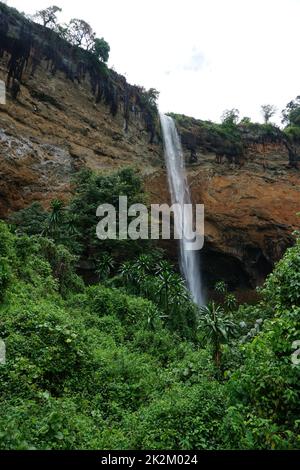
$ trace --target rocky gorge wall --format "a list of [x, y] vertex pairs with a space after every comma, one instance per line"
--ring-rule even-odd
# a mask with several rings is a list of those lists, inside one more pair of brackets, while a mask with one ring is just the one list
[[141, 168], [157, 163], [162, 157], [155, 142], [154, 126], [142, 90], [127, 83], [125, 78], [99, 64], [90, 63], [90, 56], [78, 54], [78, 49], [71, 46], [51, 31], [27, 20], [7, 7], [3, 7], [5, 11], [0, 11], [0, 77], [7, 85], [7, 104], [0, 107], [0, 195], [0, 216], [6, 216], [10, 211], [19, 209], [35, 200], [41, 200], [46, 204], [55, 197], [68, 198], [73, 173], [84, 166], [101, 171], [127, 165], [136, 165]]
[[[287, 167], [286, 156], [283, 149], [269, 146], [263, 165], [263, 157], [257, 153], [256, 158], [244, 164], [242, 168], [225, 162], [221, 164], [216, 163], [214, 154], [198, 153], [198, 163], [188, 167], [188, 175], [193, 203], [203, 203], [205, 207], [205, 244], [201, 254], [204, 276], [212, 284], [217, 279], [226, 279], [232, 287], [245, 286], [254, 286], [261, 283], [272, 268], [275, 262], [281, 258], [286, 248], [293, 243], [293, 231], [299, 227], [299, 219], [296, 214], [299, 210], [300, 202], [299, 173]], [[148, 188], [152, 201], [161, 202], [168, 196], [166, 188], [164, 171], [158, 172], [149, 177]]]
[[[157, 129], [153, 128], [140, 88], [129, 85], [124, 78], [112, 71], [108, 79], [100, 70], [99, 75], [67, 46], [56, 38], [54, 47], [52, 33], [37, 25], [32, 25], [9, 11], [0, 13], [0, 79], [8, 83], [7, 105], [0, 105], [0, 217], [5, 217], [12, 211], [20, 209], [37, 200], [48, 206], [51, 200], [58, 197], [66, 200], [70, 197], [72, 176], [80, 169], [86, 167], [103, 172], [131, 164], [141, 171], [149, 197], [149, 203], [168, 202], [169, 196], [157, 115], [156, 120]], [[300, 211], [299, 171], [289, 166], [287, 148], [281, 143], [251, 142], [241, 165], [229, 159], [216, 160], [216, 147], [203, 144], [195, 129], [185, 129], [178, 124], [184, 147], [193, 202], [205, 204], [205, 245], [201, 255], [205, 277], [211, 284], [217, 279], [226, 279], [232, 287], [254, 286], [260, 283], [293, 240], [292, 233], [299, 225], [296, 213]], [[166, 246], [171, 256], [176, 259], [176, 242], [169, 242]]]

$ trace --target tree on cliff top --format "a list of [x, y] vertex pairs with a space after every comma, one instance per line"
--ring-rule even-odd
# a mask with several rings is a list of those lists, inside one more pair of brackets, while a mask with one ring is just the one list
[[96, 35], [89, 23], [81, 19], [74, 18], [67, 24], [58, 24], [57, 14], [63, 10], [56, 6], [52, 6], [45, 9], [38, 11], [32, 16], [32, 20], [41, 24], [45, 27], [52, 29], [61, 37], [73, 45], [89, 51], [99, 60], [103, 62], [107, 62], [109, 57], [110, 47], [108, 43], [102, 38], [96, 38]]
[[297, 96], [295, 99], [288, 103], [286, 107], [282, 112], [283, 119], [282, 120], [283, 123], [294, 126], [300, 126], [300, 96]]
[[66, 39], [72, 44], [76, 46], [87, 50], [91, 50], [95, 43], [95, 34], [91, 26], [85, 21], [77, 18], [73, 18], [70, 22], [67, 27], [66, 35]]
[[60, 34], [69, 42], [73, 45], [84, 49], [90, 52], [99, 60], [103, 62], [107, 62], [109, 57], [110, 47], [108, 43], [102, 38], [96, 38], [96, 35], [92, 28], [86, 21], [79, 19], [74, 18], [70, 21], [68, 25], [60, 28]]
[[110, 48], [109, 44], [103, 39], [105, 38], [95, 38], [94, 44], [92, 50], [92, 52], [98, 60], [100, 60], [104, 62], [107, 62], [109, 58]]
[[224, 111], [221, 117], [222, 124], [229, 125], [236, 125], [239, 119], [239, 110], [235, 108], [232, 109]]
[[265, 124], [269, 123], [271, 117], [275, 115], [277, 111], [276, 107], [272, 105], [268, 104], [261, 106], [261, 112], [263, 116]]
[[57, 13], [61, 12], [63, 10], [59, 7], [54, 5], [44, 9], [36, 12], [33, 16], [33, 20], [38, 22], [44, 26], [53, 29], [57, 26], [58, 21], [57, 17]]

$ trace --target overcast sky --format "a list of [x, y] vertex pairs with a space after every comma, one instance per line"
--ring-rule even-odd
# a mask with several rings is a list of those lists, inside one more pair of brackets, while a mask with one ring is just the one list
[[[64, 9], [60, 21], [66, 21], [74, 17], [82, 18], [91, 24], [98, 36], [102, 36], [109, 42], [111, 49], [109, 64], [126, 77], [130, 83], [157, 88], [160, 92], [160, 109], [165, 112], [172, 111], [203, 119], [218, 120], [224, 109], [238, 107], [242, 116], [248, 116], [257, 121], [261, 121], [260, 104], [275, 104], [280, 112], [285, 104], [300, 93], [299, 29], [300, 9], [300, 0], [86, 0], [82, 1], [66, 0], [52, 0], [56, 4]], [[31, 13], [52, 4], [51, 0], [7, 0], [9, 5], [27, 13]], [[280, 123], [279, 114], [275, 120]]]

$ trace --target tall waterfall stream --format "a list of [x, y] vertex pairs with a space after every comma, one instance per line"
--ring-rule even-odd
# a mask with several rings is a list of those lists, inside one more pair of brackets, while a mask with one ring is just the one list
[[[172, 204], [177, 203], [182, 209], [182, 218], [181, 220], [182, 226], [177, 229], [186, 234], [184, 227], [191, 227], [193, 222], [191, 213], [184, 210], [185, 204], [191, 204], [191, 197], [185, 171], [185, 167], [183, 153], [180, 139], [174, 122], [172, 118], [163, 114], [160, 114], [164, 143], [164, 149], [168, 178], [168, 182], [171, 196]], [[179, 256], [180, 268], [192, 297], [195, 303], [202, 306], [204, 303], [200, 265], [200, 258], [199, 251], [188, 250], [188, 245], [189, 241], [184, 234], [180, 239], [180, 247]]]

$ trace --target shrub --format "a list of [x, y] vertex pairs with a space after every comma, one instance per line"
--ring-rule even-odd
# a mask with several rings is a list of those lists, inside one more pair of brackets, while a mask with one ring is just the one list
[[88, 289], [87, 292], [91, 312], [100, 316], [114, 316], [120, 320], [124, 326], [127, 336], [131, 337], [133, 333], [138, 327], [151, 328], [152, 323], [159, 318], [159, 313], [155, 306], [149, 301], [141, 298], [129, 296], [115, 289], [110, 289], [100, 286], [93, 286]]
[[88, 416], [82, 413], [76, 401], [68, 398], [61, 398], [57, 399], [53, 398], [46, 392], [39, 394], [36, 399], [25, 402], [18, 400], [14, 403], [9, 401], [5, 403], [0, 403], [0, 448], [7, 450], [74, 450], [97, 449], [99, 440], [101, 435], [100, 431], [102, 422], [96, 424], [92, 416]]
[[128, 434], [131, 447], [135, 449], [172, 450], [190, 450], [195, 449], [199, 450], [218, 449], [223, 445], [220, 436], [220, 423], [222, 419], [226, 402], [222, 387], [216, 382], [204, 380], [199, 383], [188, 387], [183, 385], [174, 386], [161, 397], [157, 397], [149, 406], [141, 408], [137, 413], [127, 418], [124, 423], [125, 430]]
[[295, 246], [287, 250], [286, 254], [284, 256], [277, 264], [274, 272], [270, 274], [262, 290], [261, 291], [267, 303], [271, 304], [274, 308], [282, 306], [291, 307], [294, 305], [300, 306], [300, 240], [298, 239]]

